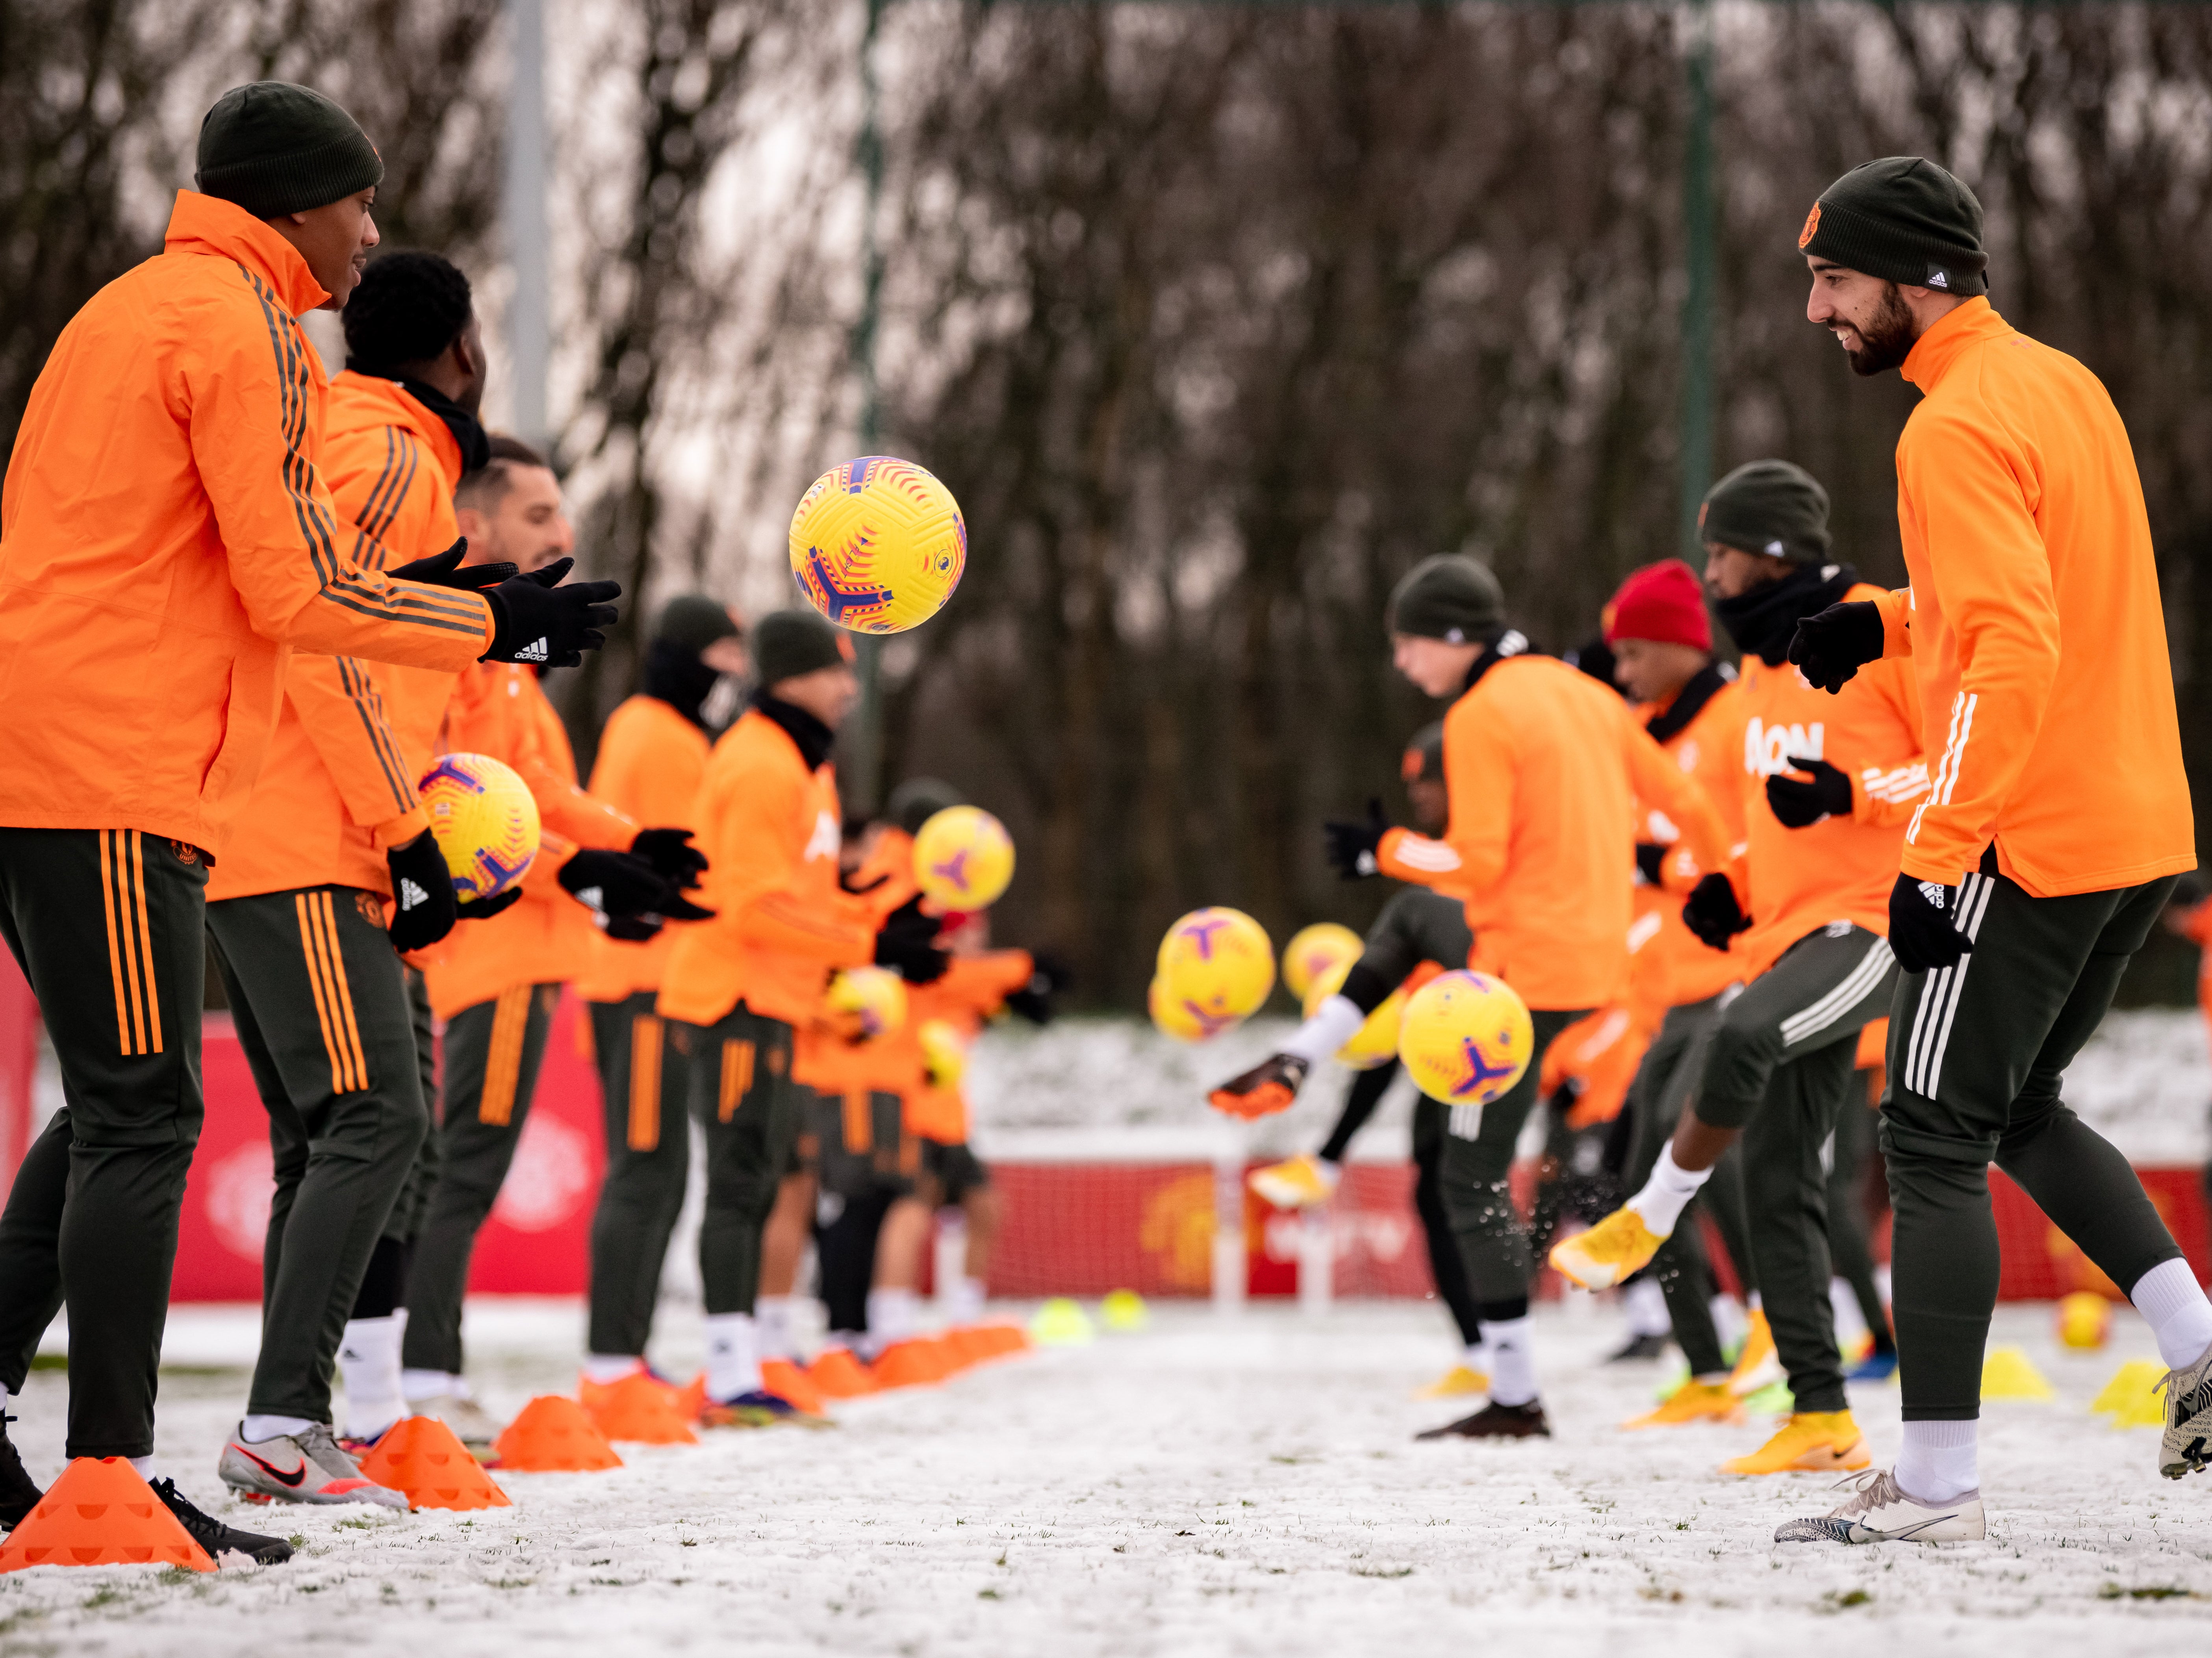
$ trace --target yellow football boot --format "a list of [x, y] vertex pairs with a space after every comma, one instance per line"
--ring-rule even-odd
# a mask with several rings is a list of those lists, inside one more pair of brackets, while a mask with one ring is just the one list
[[1745, 1339], [1727, 1385], [1738, 1399], [1747, 1398], [1785, 1377], [1768, 1321], [1760, 1308], [1750, 1311]]
[[1664, 1240], [1650, 1232], [1638, 1212], [1625, 1207], [1607, 1216], [1591, 1229], [1574, 1235], [1552, 1248], [1548, 1257], [1551, 1266], [1580, 1288], [1594, 1291], [1613, 1287], [1649, 1263]]
[[1439, 1379], [1416, 1390], [1411, 1397], [1419, 1400], [1437, 1399], [1487, 1393], [1490, 1384], [1489, 1375], [1462, 1363]]
[[1756, 1452], [1723, 1462], [1721, 1471], [1737, 1474], [1757, 1475], [1798, 1471], [1824, 1473], [1858, 1471], [1870, 1466], [1870, 1453], [1849, 1410], [1832, 1412], [1802, 1412], [1793, 1414], [1767, 1443]]
[[1335, 1193], [1340, 1177], [1337, 1169], [1310, 1154], [1301, 1155], [1254, 1170], [1248, 1177], [1249, 1186], [1261, 1199], [1277, 1209], [1295, 1210], [1327, 1204]]
[[1709, 1421], [1728, 1423], [1741, 1418], [1741, 1403], [1724, 1382], [1701, 1382], [1691, 1378], [1682, 1382], [1656, 1410], [1620, 1424], [1624, 1430], [1637, 1430]]

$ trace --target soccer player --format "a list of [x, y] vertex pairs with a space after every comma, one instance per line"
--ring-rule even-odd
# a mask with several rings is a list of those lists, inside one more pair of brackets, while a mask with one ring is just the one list
[[710, 862], [703, 898], [714, 918], [679, 935], [663, 975], [658, 1011], [690, 1027], [679, 1035], [692, 1060], [692, 1110], [706, 1131], [708, 1193], [700, 1243], [708, 1345], [707, 1419], [736, 1423], [789, 1414], [793, 1406], [763, 1390], [754, 1309], [760, 1283], [762, 1231], [793, 1155], [801, 1099], [790, 1075], [794, 1028], [817, 1016], [832, 969], [872, 962], [899, 968], [912, 982], [941, 975], [945, 959], [933, 944], [938, 925], [910, 904], [881, 924], [867, 897], [846, 891], [838, 880], [842, 828], [830, 748], [859, 692], [844, 637], [811, 610], [784, 610], [761, 618], [753, 633], [757, 689], [748, 711], [714, 744], [695, 811], [700, 841]]
[[[1717, 1009], [1693, 1047], [1687, 1104], [1636, 1197], [1596, 1227], [1553, 1251], [1553, 1266], [1584, 1287], [1605, 1287], [1650, 1260], [1722, 1154], [1741, 1139], [1748, 1242], [1765, 1321], [1795, 1399], [1794, 1414], [1764, 1448], [1723, 1465], [1743, 1474], [1863, 1468], [1869, 1455], [1848, 1406], [1831, 1298], [1825, 1157], [1840, 1111], [1853, 1102], [1858, 1030], [1886, 1010], [1896, 969], [1885, 932], [1887, 892], [1906, 819], [1929, 792], [1917, 697], [1900, 667], [1869, 675], [1841, 698], [1826, 697], [1785, 660], [1797, 621], [1850, 594], [1877, 592], [1831, 557], [1826, 491], [1800, 468], [1771, 460], [1748, 463], [1714, 484], [1700, 508], [1710, 592], [1740, 650], [1745, 727], [1735, 773], [1746, 813], [1747, 912], [1728, 872], [1703, 875], [1682, 914], [1693, 932], [1716, 947], [1743, 932], [1742, 990]], [[1692, 1400], [1725, 1418], [1747, 1384], [1692, 1369]], [[1670, 1398], [1666, 1420], [1692, 1419]]]
[[[428, 830], [415, 787], [456, 675], [303, 654], [289, 665], [276, 731], [239, 831], [209, 881], [207, 927], [240, 1037], [269, 1117], [276, 1181], [264, 1258], [263, 1333], [246, 1415], [218, 1462], [225, 1483], [257, 1498], [307, 1503], [369, 1502], [404, 1509], [405, 1497], [364, 1480], [328, 1426], [331, 1370], [343, 1322], [382, 1249], [381, 1284], [396, 1277], [381, 1239], [428, 1128], [410, 988], [396, 953], [435, 944], [455, 922], [449, 871]], [[441, 554], [458, 538], [450, 496], [471, 458], [481, 465], [489, 441], [477, 418], [485, 361], [465, 276], [434, 253], [396, 253], [369, 265], [343, 313], [349, 367], [331, 385], [321, 467], [342, 524], [356, 527], [364, 564]]]
[[[410, 1413], [438, 1416], [471, 1448], [488, 1448], [500, 1426], [476, 1400], [462, 1373], [461, 1309], [475, 1237], [495, 1203], [526, 1121], [562, 984], [586, 969], [597, 929], [616, 920], [696, 919], [703, 914], [680, 895], [704, 866], [681, 826], [639, 827], [629, 816], [581, 790], [564, 726], [530, 665], [484, 665], [461, 677], [447, 709], [439, 749], [489, 755], [514, 767], [532, 791], [544, 827], [539, 851], [510, 908], [455, 933], [423, 966], [431, 1008], [445, 1027], [437, 1166], [407, 1266], [401, 1382]], [[472, 559], [512, 562], [527, 572], [565, 557], [573, 541], [556, 479], [545, 459], [518, 439], [494, 436], [488, 465], [463, 479], [455, 509]]]
[[[208, 862], [225, 850], [266, 751], [280, 702], [288, 647], [453, 670], [524, 652], [574, 662], [612, 618], [612, 583], [562, 589], [517, 577], [484, 592], [453, 591], [450, 557], [380, 572], [362, 569], [315, 467], [326, 382], [296, 319], [311, 308], [343, 307], [376, 239], [371, 210], [382, 167], [368, 139], [339, 106], [304, 88], [263, 82], [227, 92], [202, 123], [195, 191], [179, 191], [161, 252], [100, 290], [63, 332], [32, 391], [0, 497], [0, 686], [48, 711], [0, 727], [0, 927], [40, 1000], [70, 1096], [20, 1167], [0, 1228], [0, 1389], [19, 1389], [40, 1333], [66, 1303], [71, 1338], [69, 1455], [126, 1457], [149, 1473], [157, 1363], [185, 1175], [200, 1127], [199, 1032]], [[234, 1531], [198, 1511], [165, 1479], [155, 1490], [210, 1552], [288, 1558], [284, 1542]], [[0, 1455], [0, 1521], [19, 1520], [39, 1494], [11, 1448]]]
[[[577, 990], [588, 1006], [603, 1089], [607, 1164], [592, 1228], [586, 1380], [607, 1385], [642, 1369], [668, 1243], [684, 1199], [690, 1165], [687, 1056], [672, 1043], [654, 1005], [674, 937], [649, 921], [611, 921], [595, 942]], [[672, 598], [660, 611], [646, 654], [641, 689], [611, 713], [602, 732], [588, 792], [635, 822], [688, 829], [711, 744], [703, 707], [723, 675], [744, 672], [746, 659], [740, 627], [724, 604], [696, 592]]]
[[1812, 276], [1808, 319], [1832, 332], [1859, 374], [1898, 369], [1923, 392], [1897, 446], [1898, 507], [1909, 588], [1835, 605], [1799, 624], [1790, 658], [1811, 682], [1838, 691], [1866, 664], [1910, 655], [1929, 741], [1942, 740], [1930, 787], [1908, 824], [1889, 906], [1889, 938], [1903, 972], [1891, 1017], [1889, 1090], [1881, 1128], [1894, 1210], [1893, 1301], [1904, 1398], [1900, 1457], [1831, 1515], [1784, 1526], [1781, 1539], [1941, 1540], [1984, 1535], [1975, 1433], [1983, 1351], [2000, 1268], [1985, 1169], [1995, 1161], [2142, 1311], [2170, 1367], [2160, 1471], [2175, 1479], [2204, 1465], [2212, 1432], [2212, 1309], [2124, 1157], [2061, 1102], [2060, 1081], [2196, 853], [2150, 530], [2127, 433], [2103, 386], [2076, 361], [2014, 331], [1988, 303], [1980, 203], [1954, 176], [1922, 157], [1892, 157], [1861, 165], [1822, 193], [1798, 238]]
[[[1453, 1108], [1443, 1157], [1444, 1198], [1462, 1248], [1492, 1369], [1488, 1405], [1429, 1436], [1525, 1437], [1551, 1431], [1537, 1394], [1528, 1307], [1530, 1261], [1527, 1231], [1509, 1197], [1508, 1175], [1515, 1142], [1537, 1092], [1540, 1054], [1565, 1028], [1627, 990], [1634, 835], [1632, 799], [1643, 798], [1677, 823], [1701, 863], [1717, 868], [1729, 853], [1725, 829], [1702, 792], [1636, 723], [1621, 697], [1566, 664], [1530, 651], [1525, 637], [1504, 625], [1503, 591], [1487, 568], [1464, 557], [1439, 554], [1416, 566], [1392, 593], [1386, 620], [1397, 669], [1432, 697], [1456, 697], [1443, 720], [1450, 824], [1440, 841], [1371, 820], [1328, 826], [1332, 860], [1348, 878], [1381, 872], [1462, 894], [1477, 945], [1469, 965], [1496, 974], [1518, 993], [1533, 1014], [1534, 1050], [1522, 1081], [1489, 1106]], [[1312, 1063], [1342, 1046], [1373, 1006], [1341, 994], [1330, 999], [1286, 1049], [1216, 1092], [1287, 1105]]]

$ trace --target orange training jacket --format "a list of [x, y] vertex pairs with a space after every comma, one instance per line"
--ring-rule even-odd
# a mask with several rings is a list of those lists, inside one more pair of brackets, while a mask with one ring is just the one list
[[933, 1020], [951, 1025], [964, 1046], [970, 1045], [987, 1019], [1000, 1011], [1007, 997], [1029, 984], [1036, 973], [1034, 960], [1026, 950], [1007, 949], [954, 958], [944, 977], [931, 984], [910, 987], [909, 1002], [914, 1064], [902, 1093], [902, 1121], [908, 1133], [944, 1145], [963, 1144], [969, 1137], [969, 1103], [963, 1083], [940, 1087], [930, 1082], [920, 1042], [920, 1028]]
[[817, 1014], [829, 974], [835, 967], [866, 964], [872, 959], [877, 919], [866, 900], [844, 891], [838, 884], [841, 818], [832, 765], [809, 771], [796, 744], [775, 722], [757, 709], [750, 709], [714, 744], [695, 811], [698, 843], [711, 864], [698, 902], [718, 913], [714, 920], [687, 926], [678, 937], [663, 975], [658, 1007], [663, 1016], [711, 1026], [743, 1002], [756, 1014], [804, 1027]]
[[[1747, 976], [1746, 955], [1738, 938], [1727, 951], [1715, 950], [1698, 938], [1680, 919], [1687, 892], [1709, 872], [1681, 842], [1681, 832], [1664, 810], [1638, 799], [1637, 839], [1673, 847], [1662, 865], [1662, 884], [1637, 883], [1632, 897], [1631, 1001], [1640, 1023], [1655, 1023], [1665, 1009], [1705, 1000]], [[1681, 772], [1696, 780], [1723, 824], [1733, 855], [1745, 840], [1745, 817], [1740, 771], [1747, 714], [1742, 687], [1733, 679], [1716, 690], [1684, 727], [1660, 744]], [[1638, 721], [1646, 726], [1664, 709], [1649, 703], [1633, 710]]]
[[[1832, 696], [1808, 683], [1794, 664], [1770, 667], [1754, 653], [1745, 657], [1740, 672], [1747, 713], [1737, 774], [1748, 828], [1743, 887], [1753, 926], [1740, 944], [1752, 972], [1762, 972], [1792, 944], [1823, 926], [1846, 920], [1887, 936], [1889, 898], [1905, 824], [1928, 797], [1929, 780], [1922, 746], [1921, 707], [1905, 661], [1870, 664]], [[1853, 812], [1792, 830], [1775, 818], [1765, 792], [1768, 776], [1788, 770], [1790, 756], [1825, 760], [1850, 775], [1853, 793]], [[1882, 590], [1861, 583], [1846, 594], [1847, 602], [1875, 598]]]
[[[210, 902], [330, 884], [391, 894], [386, 852], [428, 828], [416, 791], [457, 676], [440, 670], [365, 663], [346, 657], [301, 654], [287, 667], [282, 711], [251, 800], [207, 889]], [[459, 447], [446, 423], [393, 380], [346, 372], [331, 384], [320, 467], [342, 522], [371, 537], [368, 551], [402, 562], [445, 551], [459, 535], [451, 497], [464, 469]]]
[[276, 721], [289, 647], [459, 671], [489, 646], [491, 613], [483, 598], [376, 574], [360, 536], [345, 533], [316, 465], [327, 386], [319, 359], [295, 319], [329, 298], [290, 244], [234, 204], [185, 191], [178, 196], [162, 252], [100, 289], [64, 329], [32, 390], [0, 496], [0, 703], [19, 716], [0, 722], [0, 821], [18, 828], [132, 828], [222, 853], [258, 772]]
[[532, 669], [523, 665], [482, 664], [460, 677], [448, 707], [436, 751], [484, 753], [513, 767], [528, 785], [541, 816], [542, 846], [522, 884], [523, 899], [495, 917], [459, 922], [443, 942], [418, 955], [433, 1010], [440, 1018], [495, 999], [511, 987], [571, 980], [586, 969], [598, 931], [589, 910], [558, 884], [558, 869], [578, 847], [625, 849], [635, 837], [638, 824], [579, 787], [573, 753], [565, 729]]
[[2035, 896], [2118, 889], [2195, 867], [2197, 855], [2153, 547], [2139, 479], [2124, 427], [2101, 383], [2075, 360], [2019, 334], [1979, 297], [1964, 302], [1923, 332], [1902, 368], [1923, 394], [1898, 444], [1899, 516], [1910, 587], [1882, 598], [1888, 655], [1911, 654], [1929, 743], [1942, 742], [1928, 794], [1907, 825], [1900, 866], [1913, 878], [1955, 885], [1994, 841], [1999, 869]]
[[[603, 728], [588, 792], [643, 828], [696, 828], [692, 817], [711, 745], [705, 732], [663, 700], [641, 694], [629, 697], [613, 711]], [[588, 966], [576, 983], [579, 994], [592, 1001], [616, 1002], [639, 992], [658, 990], [677, 937], [687, 923], [671, 923], [653, 939], [639, 944], [615, 939], [598, 931]]]
[[1731, 848], [1725, 826], [1698, 784], [1646, 732], [1621, 698], [1569, 665], [1547, 657], [1522, 654], [1496, 661], [1452, 707], [1444, 719], [1444, 758], [1451, 821], [1442, 842], [1395, 829], [1384, 835], [1378, 859], [1385, 874], [1465, 892], [1477, 940], [1474, 963], [1505, 979], [1533, 1010], [1593, 1010], [1627, 995], [1635, 835], [1634, 800], [1641, 799], [1668, 816], [1702, 866], [1724, 867]]

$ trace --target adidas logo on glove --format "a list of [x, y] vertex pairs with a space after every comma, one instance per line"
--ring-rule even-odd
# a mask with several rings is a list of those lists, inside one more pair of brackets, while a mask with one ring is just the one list
[[398, 907], [402, 911], [408, 911], [428, 902], [430, 895], [424, 888], [410, 879], [401, 878], [398, 896]]
[[542, 636], [530, 644], [520, 647], [514, 652], [513, 660], [519, 662], [547, 662], [550, 658], [549, 640]]

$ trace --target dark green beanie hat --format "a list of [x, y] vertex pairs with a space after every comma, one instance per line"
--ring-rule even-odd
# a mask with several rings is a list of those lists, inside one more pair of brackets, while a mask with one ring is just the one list
[[964, 804], [962, 795], [949, 784], [937, 779], [923, 776], [907, 779], [893, 789], [886, 803], [884, 814], [889, 820], [909, 835], [917, 834], [924, 823], [940, 811]]
[[696, 656], [721, 639], [740, 635], [743, 629], [724, 605], [703, 593], [682, 594], [669, 601], [659, 612], [653, 632], [654, 641], [668, 641]]
[[1440, 720], [1423, 727], [1409, 739], [1401, 760], [1401, 777], [1407, 782], [1443, 780], [1443, 726]]
[[1964, 296], [1985, 295], [1987, 257], [1983, 243], [1984, 210], [1972, 191], [1948, 171], [1925, 158], [1899, 155], [1863, 163], [1830, 185], [1812, 209], [1799, 238], [1800, 251], [1885, 280]]
[[1439, 639], [1453, 643], [1490, 643], [1505, 629], [1504, 597], [1498, 580], [1488, 568], [1467, 556], [1439, 554], [1423, 560], [1396, 585], [1386, 606], [1385, 628], [1389, 633]]
[[752, 653], [759, 685], [770, 689], [781, 681], [848, 661], [839, 631], [812, 610], [790, 609], [773, 612], [761, 619], [753, 630]]
[[256, 218], [268, 219], [325, 205], [380, 183], [385, 169], [375, 148], [356, 121], [338, 105], [309, 88], [272, 80], [235, 88], [223, 94], [206, 114], [199, 134], [195, 183], [202, 193], [232, 202]]
[[1831, 540], [1827, 526], [1829, 499], [1823, 487], [1802, 469], [1782, 460], [1753, 461], [1734, 470], [1710, 489], [1701, 505], [1698, 521], [1702, 539], [1749, 552], [1784, 558], [1798, 562], [1820, 563], [1827, 561]]

